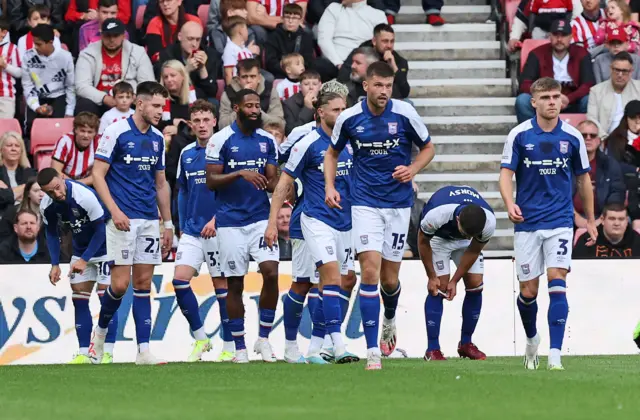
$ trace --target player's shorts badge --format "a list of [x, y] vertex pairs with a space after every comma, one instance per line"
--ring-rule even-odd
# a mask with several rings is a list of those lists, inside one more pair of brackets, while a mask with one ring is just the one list
[[522, 264], [521, 267], [521, 269], [524, 275], [526, 275], [530, 274], [530, 271], [529, 264]]
[[388, 123], [388, 132], [390, 135], [394, 135], [397, 134], [397, 123], [395, 122], [392, 122]]
[[153, 146], [154, 152], [158, 152], [159, 150], [159, 143], [157, 141], [153, 141]]
[[568, 153], [569, 146], [569, 142], [565, 141], [561, 141], [559, 142], [560, 148], [560, 153], [564, 154]]
[[233, 270], [237, 267], [236, 266], [235, 261], [229, 261], [228, 264], [230, 269]]
[[259, 143], [260, 148], [260, 152], [263, 153], [267, 153], [267, 145], [268, 144], [260, 142], [262, 143]]
[[437, 269], [440, 270], [444, 270], [444, 262], [442, 261], [437, 261], [436, 264]]
[[128, 259], [129, 255], [129, 251], [127, 250], [122, 250], [121, 253], [123, 259]]
[[365, 245], [368, 244], [368, 235], [361, 235], [360, 238], [361, 244]]
[[326, 246], [326, 250], [329, 255], [333, 255], [334, 253], [333, 247], [331, 246]]
[[178, 252], [176, 254], [176, 260], [181, 260], [182, 256], [182, 251]]

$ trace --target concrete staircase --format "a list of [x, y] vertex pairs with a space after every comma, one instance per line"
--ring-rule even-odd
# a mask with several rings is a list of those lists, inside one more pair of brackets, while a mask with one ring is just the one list
[[438, 28], [425, 24], [420, 0], [405, 0], [394, 25], [396, 33], [396, 48], [409, 62], [410, 97], [430, 132], [437, 151], [436, 157], [427, 170], [415, 177], [420, 189], [419, 197], [426, 200], [440, 187], [455, 184], [472, 186], [477, 189], [494, 208], [498, 221], [496, 234], [487, 247], [487, 256], [513, 255], [513, 226], [508, 219], [499, 191], [498, 182], [501, 153], [507, 134], [516, 124], [514, 105], [516, 100], [511, 95], [511, 82], [506, 76], [506, 63], [500, 59], [500, 43], [496, 39], [495, 23], [485, 23], [491, 11], [484, 0], [446, 0], [441, 14], [448, 23]]

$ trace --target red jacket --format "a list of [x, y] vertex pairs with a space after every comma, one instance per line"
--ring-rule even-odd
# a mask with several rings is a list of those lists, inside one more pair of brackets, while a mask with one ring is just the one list
[[[588, 95], [591, 87], [595, 85], [595, 77], [593, 71], [592, 60], [590, 55], [584, 47], [573, 44], [569, 46], [569, 57], [567, 70], [574, 83], [563, 83], [561, 92], [569, 98], [570, 103], [573, 103]], [[519, 77], [521, 93], [530, 93], [530, 89], [533, 82], [542, 77], [554, 77], [552, 53], [552, 49], [551, 44], [546, 44], [532, 50], [528, 56], [523, 70]]]
[[[98, 0], [85, 0], [80, 2], [83, 6], [79, 5], [77, 0], [70, 0], [67, 10], [64, 17], [67, 22], [77, 22], [82, 20], [82, 14], [86, 12], [90, 9], [98, 10]], [[117, 0], [118, 10], [117, 18], [122, 21], [125, 25], [129, 23], [131, 16], [131, 0]]]

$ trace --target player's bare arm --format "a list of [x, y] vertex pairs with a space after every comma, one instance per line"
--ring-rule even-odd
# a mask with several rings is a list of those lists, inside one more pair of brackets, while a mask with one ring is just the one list
[[587, 231], [590, 237], [586, 244], [587, 246], [591, 246], [595, 244], [598, 235], [594, 212], [594, 200], [593, 189], [589, 175], [589, 172], [576, 176], [577, 185], [577, 189], [584, 206], [584, 210], [587, 221]]
[[432, 142], [429, 142], [421, 148], [419, 153], [413, 163], [408, 166], [396, 166], [392, 177], [402, 183], [411, 182], [414, 177], [432, 161], [435, 155], [435, 148]]
[[107, 173], [110, 167], [110, 164], [100, 160], [96, 159], [92, 171], [93, 181], [93, 185], [100, 198], [103, 202], [111, 214], [115, 226], [118, 230], [125, 231], [130, 231], [130, 220], [119, 208], [113, 199], [110, 192], [105, 179]]
[[52, 265], [49, 275], [49, 277], [51, 284], [55, 286], [60, 279], [61, 277], [61, 270], [59, 265]]
[[294, 181], [294, 177], [283, 171], [276, 186], [272, 197], [268, 223], [264, 236], [267, 246], [271, 247], [275, 244], [277, 244], [278, 237], [277, 224], [277, 216], [283, 204], [287, 197], [288, 193], [292, 188]]
[[418, 235], [418, 247], [420, 258], [426, 271], [428, 279], [428, 292], [434, 296], [438, 294], [440, 285], [440, 281], [435, 271], [433, 264], [432, 250], [430, 242], [432, 237], [427, 235], [421, 230], [419, 228]]
[[465, 276], [474, 264], [481, 254], [482, 251], [488, 242], [481, 242], [474, 237], [471, 242], [463, 254], [460, 260], [460, 263], [450, 280], [447, 289], [447, 299], [452, 301], [457, 292], [457, 285], [461, 279]]
[[525, 220], [518, 205], [514, 203], [513, 194], [513, 186], [512, 179], [515, 172], [507, 168], [501, 168], [499, 180], [500, 192], [508, 212], [509, 219], [514, 223], [521, 223]]
[[278, 183], [278, 170], [277, 165], [267, 164], [265, 168], [265, 175], [267, 180], [266, 191], [273, 193]]
[[340, 205], [341, 198], [339, 193], [335, 187], [335, 180], [337, 168], [337, 164], [340, 151], [337, 150], [330, 146], [327, 150], [324, 159], [324, 168], [325, 190], [326, 195], [325, 202], [330, 208], [335, 208], [342, 209]]
[[170, 198], [170, 192], [169, 185], [166, 180], [165, 170], [160, 170], [156, 171], [155, 178], [158, 205], [160, 213], [165, 225], [165, 229], [163, 233], [162, 244], [162, 249], [166, 251], [171, 249], [173, 240], [173, 226], [171, 221]]
[[207, 164], [206, 175], [207, 185], [210, 190], [216, 190], [228, 186], [240, 178], [243, 178], [255, 186], [259, 190], [263, 190], [267, 188], [268, 181], [265, 176], [256, 172], [245, 170], [238, 171], [227, 174], [223, 174], [224, 165], [211, 164]]

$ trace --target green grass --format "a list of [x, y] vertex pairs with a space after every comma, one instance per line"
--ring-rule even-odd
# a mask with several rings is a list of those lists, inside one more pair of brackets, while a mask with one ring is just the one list
[[640, 419], [640, 358], [633, 356], [613, 357], [564, 357], [565, 372], [544, 371], [546, 360], [541, 361], [540, 371], [525, 371], [519, 358], [492, 358], [484, 363], [453, 359], [442, 363], [417, 360], [386, 360], [382, 371], [366, 372], [363, 364], [319, 366], [253, 363], [241, 366], [226, 364], [173, 364], [155, 367], [139, 367], [132, 365], [90, 366], [6, 366], [0, 368], [0, 419], [91, 419], [95, 418], [146, 419], [273, 419], [294, 418], [302, 420], [317, 419], [453, 419], [596, 419], [601, 420]]

